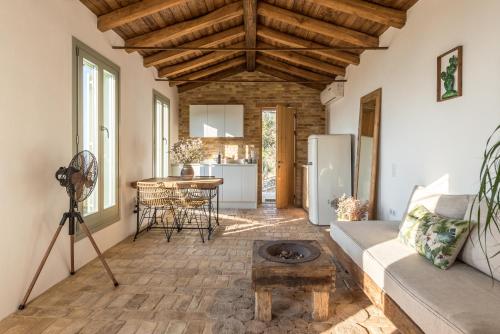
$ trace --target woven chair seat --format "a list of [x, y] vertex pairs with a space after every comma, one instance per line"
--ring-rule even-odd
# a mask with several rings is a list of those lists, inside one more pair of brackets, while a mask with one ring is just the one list
[[140, 204], [145, 206], [152, 207], [167, 207], [171, 205], [172, 201], [168, 198], [162, 198], [160, 199], [148, 200], [144, 200], [140, 201]]

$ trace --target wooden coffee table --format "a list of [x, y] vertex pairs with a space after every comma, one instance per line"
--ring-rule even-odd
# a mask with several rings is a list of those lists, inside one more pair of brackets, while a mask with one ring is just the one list
[[272, 303], [272, 288], [278, 288], [282, 287], [295, 288], [312, 292], [313, 312], [312, 316], [314, 320], [324, 320], [328, 318], [329, 300], [329, 295], [335, 282], [335, 275], [336, 269], [331, 257], [323, 252], [319, 243], [314, 240], [292, 240], [295, 241], [308, 243], [320, 250], [321, 255], [312, 261], [292, 264], [274, 262], [266, 259], [259, 255], [259, 248], [270, 241], [256, 240], [253, 245], [252, 272], [252, 281], [255, 292], [255, 319], [263, 321], [270, 321], [272, 317], [271, 307]]

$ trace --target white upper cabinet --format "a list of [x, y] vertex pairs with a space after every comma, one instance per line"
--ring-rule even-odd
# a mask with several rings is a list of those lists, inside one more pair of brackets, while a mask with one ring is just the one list
[[189, 119], [190, 137], [204, 137], [205, 133], [205, 128], [207, 124], [207, 105], [190, 105], [190, 109], [189, 114], [190, 115]]
[[225, 105], [225, 137], [244, 137], [244, 110], [243, 105]]
[[190, 117], [189, 121], [190, 125], [190, 137], [244, 137], [244, 105], [190, 105]]
[[224, 105], [207, 105], [207, 125], [205, 129], [204, 137], [224, 137], [225, 125], [225, 112]]

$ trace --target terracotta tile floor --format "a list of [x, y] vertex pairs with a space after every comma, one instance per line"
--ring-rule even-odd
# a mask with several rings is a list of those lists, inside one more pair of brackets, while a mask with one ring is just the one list
[[15, 313], [0, 322], [0, 333], [101, 333], [105, 334], [158, 333], [208, 334], [269, 333], [398, 333], [397, 329], [369, 301], [360, 290], [356, 289], [348, 276], [337, 267], [336, 291], [332, 293], [330, 312], [331, 317], [325, 322], [315, 322], [310, 318], [310, 296], [303, 292], [284, 290], [275, 291], [273, 297], [273, 319], [269, 324], [253, 320], [254, 301], [251, 286], [251, 257], [252, 241], [256, 239], [317, 239], [324, 245], [323, 235], [318, 228], [307, 223], [304, 212], [298, 209], [279, 210], [269, 207], [264, 207], [257, 210], [227, 210], [222, 213], [221, 225], [212, 240], [203, 244], [196, 231], [183, 231], [179, 234], [174, 233], [172, 241], [168, 244], [159, 230], [144, 234], [134, 243], [130, 237], [104, 253], [121, 286], [114, 289], [99, 262], [95, 260], [30, 303], [24, 311]]

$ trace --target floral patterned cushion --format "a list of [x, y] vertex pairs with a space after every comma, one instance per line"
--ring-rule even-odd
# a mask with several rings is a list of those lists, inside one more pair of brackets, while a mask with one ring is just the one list
[[408, 213], [399, 233], [399, 239], [405, 244], [416, 249], [418, 253], [426, 258], [436, 266], [442, 269], [447, 269], [453, 264], [473, 226], [468, 221], [444, 217], [431, 212], [423, 206], [418, 206]]
[[400, 228], [398, 237], [401, 242], [412, 248], [416, 248], [417, 241], [423, 233], [422, 228], [424, 224], [428, 224], [431, 220], [433, 214], [423, 206], [419, 205], [412, 210], [408, 213]]

